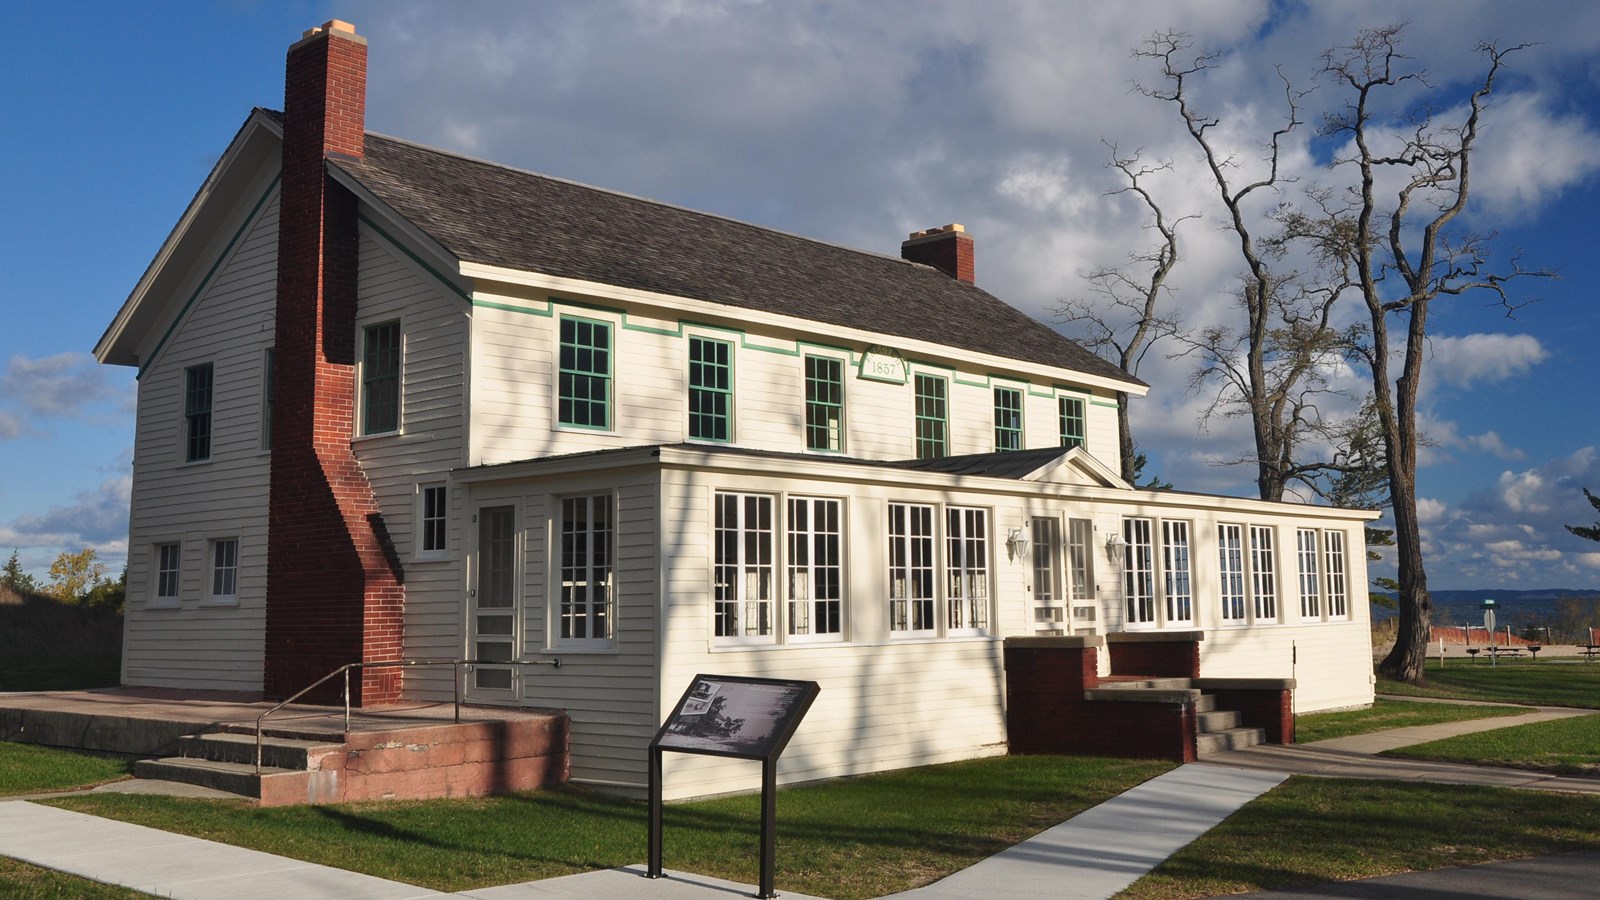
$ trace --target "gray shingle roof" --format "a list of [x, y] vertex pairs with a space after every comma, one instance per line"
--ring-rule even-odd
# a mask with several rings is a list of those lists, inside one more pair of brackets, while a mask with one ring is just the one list
[[926, 266], [807, 239], [724, 218], [476, 160], [369, 133], [364, 159], [336, 158], [331, 162], [463, 261], [614, 285], [879, 332], [1141, 384], [1099, 357], [990, 294]]

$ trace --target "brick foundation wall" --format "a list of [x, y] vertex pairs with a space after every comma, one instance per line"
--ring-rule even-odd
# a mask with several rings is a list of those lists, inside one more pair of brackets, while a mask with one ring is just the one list
[[1295, 721], [1293, 711], [1293, 691], [1289, 689], [1214, 689], [1207, 692], [1216, 695], [1218, 708], [1237, 711], [1241, 714], [1241, 726], [1263, 728], [1268, 743], [1291, 744], [1295, 742]]
[[1119, 676], [1138, 676], [1196, 678], [1200, 673], [1199, 640], [1160, 640], [1153, 638], [1141, 641], [1142, 634], [1118, 634], [1115, 641], [1108, 641], [1111, 672]]
[[[403, 587], [368, 519], [379, 512], [374, 494], [351, 448], [357, 387], [355, 382], [358, 255], [357, 200], [326, 176], [326, 154], [363, 155], [366, 42], [352, 33], [327, 26], [293, 46], [287, 58], [279, 237], [264, 683], [268, 697], [286, 697], [347, 662], [394, 660], [402, 656]], [[400, 669], [373, 669], [352, 680], [352, 701], [365, 706], [400, 699]], [[332, 701], [338, 697], [337, 679], [310, 700]]]

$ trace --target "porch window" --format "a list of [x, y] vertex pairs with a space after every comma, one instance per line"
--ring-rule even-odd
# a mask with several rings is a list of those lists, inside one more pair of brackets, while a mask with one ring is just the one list
[[1274, 531], [1270, 526], [1249, 526], [1250, 543], [1249, 552], [1252, 594], [1254, 601], [1254, 618], [1257, 624], [1277, 621]]
[[791, 497], [787, 501], [788, 528], [787, 532], [788, 632], [792, 639], [836, 639], [842, 635], [842, 585], [841, 500]]
[[1126, 561], [1124, 573], [1126, 618], [1129, 625], [1152, 625], [1156, 622], [1155, 587], [1155, 563], [1152, 520], [1143, 518], [1129, 518], [1124, 520], [1124, 537], [1126, 545]]
[[362, 372], [362, 433], [372, 435], [399, 431], [400, 418], [401, 333], [399, 321], [393, 321], [366, 328], [364, 334]]
[[1319, 619], [1321, 615], [1318, 533], [1315, 529], [1297, 529], [1297, 555], [1300, 595], [1301, 617], [1305, 619]]
[[948, 431], [947, 380], [937, 376], [918, 374], [915, 378], [915, 453], [918, 460], [948, 456]]
[[946, 579], [947, 627], [950, 632], [976, 633], [987, 629], [989, 600], [988, 519], [986, 509], [952, 507], [946, 508]]
[[994, 442], [996, 451], [1012, 451], [1021, 450], [1023, 446], [1022, 403], [1021, 391], [1015, 388], [997, 387], [993, 391], [994, 403]]
[[715, 553], [714, 570], [715, 636], [723, 642], [770, 641], [773, 635], [774, 528], [773, 513], [774, 499], [769, 495], [717, 493], [715, 497]]
[[560, 321], [558, 404], [558, 425], [603, 430], [610, 429], [611, 377], [611, 325], [605, 322], [563, 316]]
[[1060, 397], [1059, 405], [1060, 446], [1065, 447], [1086, 447], [1085, 401], [1080, 397]]
[[211, 459], [211, 449], [213, 392], [213, 363], [206, 363], [185, 369], [185, 416], [186, 462], [196, 462]]
[[155, 546], [156, 570], [154, 599], [154, 605], [176, 605], [179, 601], [181, 566], [181, 543], [163, 543]]
[[888, 506], [889, 526], [890, 629], [899, 634], [930, 633], [936, 630], [935, 600], [933, 506], [892, 503]]
[[238, 539], [218, 539], [211, 542], [212, 577], [210, 599], [215, 602], [224, 603], [233, 603], [237, 601], [238, 555]]
[[1218, 528], [1219, 540], [1219, 557], [1221, 617], [1224, 622], [1230, 624], [1244, 624], [1246, 620], [1246, 596], [1242, 526], [1235, 524], [1220, 524]]
[[1328, 588], [1327, 593], [1329, 618], [1342, 619], [1349, 616], [1344, 532], [1331, 530], [1324, 532], [1324, 540]]
[[602, 642], [608, 645], [613, 637], [612, 597], [613, 521], [613, 499], [610, 493], [563, 498], [561, 502], [560, 589], [559, 640], [581, 645]]
[[733, 390], [732, 361], [732, 346], [729, 342], [705, 338], [691, 337], [689, 341], [689, 435], [691, 439], [722, 442], [731, 441], [731, 415]]
[[1162, 567], [1166, 620], [1168, 624], [1193, 622], [1193, 598], [1190, 559], [1189, 526], [1185, 521], [1162, 520]]
[[809, 355], [804, 358], [805, 378], [805, 428], [806, 446], [808, 450], [843, 451], [844, 393], [842, 361], [835, 358]]

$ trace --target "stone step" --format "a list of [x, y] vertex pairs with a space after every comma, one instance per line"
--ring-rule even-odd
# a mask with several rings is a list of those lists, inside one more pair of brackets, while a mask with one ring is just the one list
[[[169, 757], [152, 760], [140, 760], [135, 763], [135, 777], [199, 785], [259, 800], [267, 790], [291, 787], [281, 782], [299, 783], [290, 790], [297, 789], [303, 793], [309, 772], [277, 768], [263, 768], [258, 774], [252, 764], [248, 764], [179, 757]], [[268, 789], [268, 781], [280, 783]]]
[[1260, 728], [1247, 728], [1239, 727], [1211, 733], [1196, 734], [1196, 755], [1201, 758], [1214, 754], [1232, 750], [1239, 750], [1265, 742], [1265, 730]]
[[1217, 707], [1217, 701], [1215, 695], [1205, 694], [1194, 701], [1194, 708], [1197, 714], [1215, 711]]
[[[341, 729], [335, 728], [308, 726], [297, 726], [291, 723], [276, 724], [268, 723], [262, 730], [263, 735], [293, 740], [299, 740], [331, 744], [343, 744], [349, 736]], [[247, 735], [253, 740], [255, 732], [255, 725], [232, 723], [224, 726], [213, 734], [225, 734]]]
[[[262, 761], [264, 766], [293, 770], [308, 770], [320, 767], [322, 757], [342, 751], [342, 743], [268, 736], [264, 735], [262, 741]], [[213, 733], [185, 736], [179, 740], [179, 757], [238, 763], [254, 765], [256, 746], [254, 734]]]
[[1225, 731], [1239, 726], [1241, 717], [1240, 712], [1224, 710], [1199, 710], [1197, 702], [1197, 732], [1202, 733], [1212, 733]]

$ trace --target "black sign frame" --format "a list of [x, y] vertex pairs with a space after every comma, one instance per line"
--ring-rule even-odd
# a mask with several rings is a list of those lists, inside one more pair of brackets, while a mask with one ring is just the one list
[[[762, 800], [760, 882], [756, 898], [774, 898], [776, 763], [821, 689], [817, 682], [752, 677], [697, 674], [649, 744], [649, 842], [647, 876], [654, 879], [663, 876], [662, 844], [663, 756], [666, 751], [755, 760], [762, 762]], [[768, 731], [757, 733], [752, 729], [770, 723]], [[724, 714], [730, 707], [734, 715]]]

